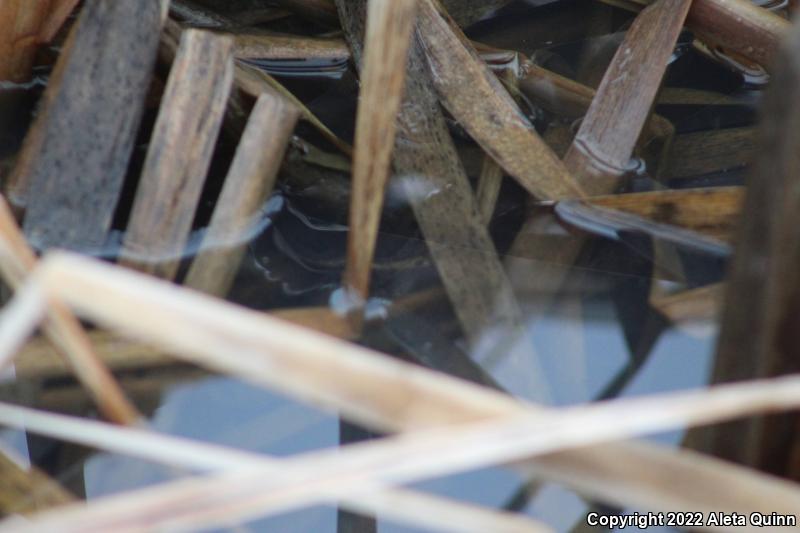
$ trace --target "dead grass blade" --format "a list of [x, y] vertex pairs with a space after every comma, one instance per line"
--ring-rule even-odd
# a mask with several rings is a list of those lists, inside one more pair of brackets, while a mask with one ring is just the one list
[[[535, 408], [482, 388], [386, 358], [369, 351], [281, 323], [173, 285], [83, 258], [61, 254], [46, 259], [33, 278], [34, 285], [43, 283], [48, 294], [62, 298], [88, 317], [129, 335], [168, 347], [181, 357], [293, 394], [312, 403], [342, 410], [350, 418], [385, 430], [409, 430], [525, 413]], [[664, 450], [641, 444], [616, 444], [565, 453], [553, 454], [517, 466], [573, 487], [600, 500], [619, 505], [665, 510], [734, 512], [745, 508], [766, 512], [790, 512], [800, 506], [800, 492], [795, 486], [701, 455], [685, 451]], [[42, 298], [40, 294], [22, 292], [17, 299]], [[0, 322], [5, 335], [13, 326]], [[721, 491], [713, 489], [723, 485], [737, 490]], [[348, 378], [330, 380], [331, 374]]]
[[234, 54], [237, 59], [265, 59], [269, 60], [284, 59], [348, 59], [350, 54], [348, 47], [344, 40], [333, 38], [315, 38], [290, 35], [234, 33], [229, 35], [234, 39]]
[[432, 79], [445, 106], [479, 144], [513, 177], [532, 194], [542, 199], [551, 200], [584, 196], [580, 188], [558, 159], [540, 138], [501, 83], [480, 59], [467, 39], [433, 0], [420, 0], [418, 24], [418, 36], [425, 49]]

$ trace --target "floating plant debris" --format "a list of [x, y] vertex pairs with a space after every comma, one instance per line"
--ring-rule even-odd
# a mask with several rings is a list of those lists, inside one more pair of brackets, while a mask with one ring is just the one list
[[710, 513], [773, 518], [796, 530], [800, 500], [797, 417], [800, 400], [796, 338], [798, 279], [797, 109], [800, 32], [791, 25], [797, 2], [756, 0], [11, 0], [0, 3], [0, 431], [0, 531], [211, 530], [377, 532], [401, 529], [474, 532], [587, 531], [594, 516], [627, 520], [637, 513], [692, 513], [695, 530], [724, 531]]

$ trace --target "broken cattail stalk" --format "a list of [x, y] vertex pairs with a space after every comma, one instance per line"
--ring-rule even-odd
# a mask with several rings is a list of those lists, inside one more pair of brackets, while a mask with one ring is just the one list
[[389, 178], [392, 153], [395, 141], [397, 116], [403, 97], [408, 56], [416, 10], [416, 0], [369, 0], [368, 15], [364, 47], [365, 51], [361, 73], [361, 88], [356, 127], [347, 251], [347, 262], [342, 283], [353, 299], [353, 304], [359, 308], [368, 299], [370, 276], [386, 186]]
[[[113, 421], [123, 424], [130, 424], [135, 422], [141, 417], [135, 408], [128, 400], [108, 369], [98, 357], [93, 348], [91, 342], [79, 322], [66, 307], [55, 301], [51, 303], [43, 330], [75, 372], [104, 415]], [[36, 265], [36, 258], [26, 241], [15, 221], [7, 202], [0, 196], [0, 271], [5, 282], [13, 288], [20, 287]]]
[[[280, 480], [284, 477], [284, 464], [281, 460], [258, 454], [130, 428], [117, 428], [92, 421], [53, 414], [0, 403], [0, 424], [99, 449], [168, 465], [203, 472], [223, 472], [227, 470], [244, 470], [257, 469], [270, 472], [271, 479]], [[481, 533], [486, 531], [501, 532], [547, 532], [552, 531], [543, 525], [517, 515], [488, 509], [400, 489], [387, 488], [382, 490], [350, 497], [334, 488], [331, 497], [337, 500], [343, 497], [343, 505], [356, 511], [365, 511], [420, 527], [431, 527], [436, 530]], [[421, 512], [422, 508], [432, 512]]]
[[[85, 3], [78, 22], [74, 25], [51, 77], [36, 119], [27, 136], [15, 168], [6, 187], [8, 199], [17, 210], [27, 208], [24, 227], [27, 236], [36, 247], [43, 248], [54, 245], [65, 248], [96, 249], [104, 246], [118, 199], [139, 125], [155, 62], [162, 17], [162, 0], [149, 0], [135, 4], [90, 0]], [[98, 43], [102, 43], [103, 53], [97, 54]], [[80, 132], [80, 135], [65, 135], [65, 132]], [[29, 197], [29, 190], [35, 190], [36, 194]]]
[[592, 195], [611, 194], [628, 167], [636, 142], [649, 115], [671, 54], [681, 30], [690, 5], [691, 0], [658, 0], [638, 16], [627, 33], [604, 77], [595, 97], [563, 162], [583, 188]]
[[[771, 86], [764, 98], [757, 156], [749, 176], [742, 220], [736, 236], [736, 252], [725, 297], [713, 379], [717, 383], [792, 373], [798, 369], [800, 293], [800, 240], [796, 232], [800, 210], [800, 191], [795, 183], [800, 169], [797, 156], [800, 111], [795, 104], [800, 88], [800, 32], [795, 28], [776, 59]], [[695, 433], [692, 442], [702, 449], [728, 459], [795, 479], [800, 479], [800, 465], [797, 460], [798, 419], [795, 415], [768, 419], [758, 419], [713, 428], [707, 433]]]
[[[348, 417], [387, 430], [409, 430], [530, 412], [534, 407], [494, 392], [439, 374], [393, 360], [375, 353], [266, 318], [256, 313], [173, 285], [95, 261], [59, 253], [43, 262], [30, 282], [42, 286], [48, 295], [64, 299], [91, 319], [138, 338], [170, 347], [177, 355], [294, 394], [303, 399], [345, 412]], [[774, 478], [683, 450], [665, 450], [642, 444], [625, 443], [549, 455], [525, 464], [524, 469], [573, 487], [603, 502], [662, 510], [735, 512], [747, 509], [763, 512], [791, 513], [800, 506], [800, 491], [788, 484], [777, 483]], [[18, 298], [42, 298], [35, 290], [18, 293]], [[4, 338], [10, 338], [9, 323], [0, 323]], [[347, 376], [348, 380], [329, 380], [331, 375]], [[717, 491], [721, 483], [737, 490]], [[17, 301], [16, 311], [25, 310]], [[676, 479], [686, 481], [676, 487]]]
[[230, 290], [258, 218], [259, 210], [267, 196], [271, 193], [285, 152], [298, 117], [298, 110], [283, 99], [265, 93], [260, 96], [253, 110], [222, 189], [209, 225], [204, 236], [201, 250], [193, 262], [184, 284], [209, 294], [224, 297]]
[[52, 40], [78, 2], [78, 0], [4, 0], [0, 5], [0, 28], [4, 28], [0, 36], [0, 81], [23, 82], [30, 77], [37, 49], [41, 45]]
[[168, 279], [173, 279], [178, 269], [219, 133], [233, 79], [232, 40], [203, 30], [186, 30], [183, 35], [169, 78], [130, 216], [120, 263]]
[[480, 59], [472, 46], [460, 30], [434, 0], [420, 0], [418, 27], [418, 36], [425, 49], [432, 79], [445, 106], [479, 144], [513, 177], [532, 194], [542, 199], [552, 200], [583, 196], [581, 189], [554, 154], [541, 139], [501, 83]]

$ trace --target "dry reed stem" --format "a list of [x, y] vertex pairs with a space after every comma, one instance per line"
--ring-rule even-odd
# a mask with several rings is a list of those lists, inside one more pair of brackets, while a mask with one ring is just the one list
[[[105, 365], [95, 352], [89, 339], [78, 321], [67, 308], [54, 300], [50, 305], [47, 319], [43, 328], [45, 334], [53, 343], [74, 370], [79, 380], [83, 383], [103, 414], [113, 421], [124, 424], [134, 423], [140, 416]], [[35, 268], [36, 258], [17, 225], [6, 201], [0, 196], [0, 271], [5, 282], [14, 289], [20, 287], [30, 272]]]
[[232, 40], [201, 30], [186, 30], [181, 37], [181, 42], [167, 84], [130, 216], [120, 260], [122, 264], [168, 279], [173, 279], [177, 272], [188, 237], [219, 133], [233, 79]]
[[252, 112], [228, 173], [203, 240], [201, 250], [193, 261], [184, 284], [197, 290], [222, 297], [227, 295], [233, 283], [252, 232], [252, 228], [256, 226], [259, 209], [272, 190], [299, 113], [297, 109], [280, 97], [275, 97], [265, 93], [260, 96]]
[[[601, 402], [593, 405], [553, 410], [547, 415], [536, 413], [517, 414], [492, 420], [385, 438], [374, 442], [301, 455], [284, 461], [276, 473], [273, 465], [244, 470], [243, 466], [206, 479], [182, 481], [96, 502], [94, 510], [79, 509], [53, 514], [51, 520], [65, 531], [78, 531], [134, 528], [146, 523], [148, 527], [208, 527], [257, 517], [329, 500], [331, 494], [357, 496], [379, 490], [387, 485], [415, 482], [422, 479], [613, 440], [620, 440], [648, 433], [717, 422], [746, 415], [800, 408], [800, 375], [766, 380], [714, 387], [708, 390], [656, 395], [640, 399]], [[44, 521], [33, 527], [48, 527]]]
[[385, 192], [391, 169], [391, 159], [397, 131], [397, 116], [403, 99], [408, 57], [416, 9], [417, 0], [369, 0], [360, 93], [355, 136], [346, 268], [343, 277], [343, 285], [354, 299], [353, 304], [359, 306], [368, 299], [370, 276]]
[[[458, 380], [382, 357], [378, 354], [291, 326], [175, 286], [94, 261], [65, 254], [57, 254], [44, 261], [33, 278], [34, 285], [43, 282], [49, 292], [65, 300], [82, 313], [118, 331], [168, 347], [182, 357], [295, 395], [309, 402], [341, 410], [348, 417], [384, 430], [408, 430], [531, 412], [536, 408], [505, 396]], [[661, 510], [740, 512], [743, 508], [763, 512], [790, 512], [800, 506], [800, 492], [793, 485], [689, 451], [664, 450], [642, 444], [629, 443], [603, 446], [550, 455], [517, 466], [522, 469], [568, 485], [607, 503]], [[36, 293], [22, 294], [18, 298], [37, 298]], [[736, 487], [728, 491], [716, 491], [719, 486]]]
[[491, 156], [530, 193], [542, 199], [551, 200], [584, 196], [581, 189], [558, 159], [541, 139], [497, 78], [481, 60], [461, 31], [433, 0], [420, 0], [418, 24], [418, 36], [425, 49], [432, 79], [444, 105], [482, 147]]
[[[199, 472], [223, 472], [259, 470], [273, 479], [291, 482], [291, 477], [284, 474], [285, 467], [283, 460], [259, 454], [182, 438], [162, 435], [145, 430], [113, 427], [102, 423], [0, 403], [0, 425], [19, 428], [34, 433], [102, 450]], [[383, 517], [437, 530], [482, 533], [486, 531], [509, 532], [543, 532], [551, 529], [519, 515], [486, 509], [424, 494], [387, 487], [379, 491], [354, 495], [343, 494], [334, 488], [326, 498], [341, 502], [351, 510], [379, 514]]]

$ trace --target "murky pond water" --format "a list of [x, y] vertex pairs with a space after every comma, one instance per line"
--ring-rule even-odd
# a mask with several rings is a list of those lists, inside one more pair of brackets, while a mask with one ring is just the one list
[[[713, 313], [671, 316], [656, 304], [660, 296], [721, 282], [727, 265], [724, 255], [695, 250], [633, 232], [582, 231], [558, 219], [551, 205], [536, 205], [512, 179], [505, 177], [489, 228], [501, 259], [509, 273], [528, 334], [502, 350], [475, 350], [466, 340], [402, 188], [390, 184], [377, 248], [367, 328], [358, 342], [400, 358], [441, 369], [527, 399], [561, 405], [695, 387], [708, 382], [717, 330]], [[329, 306], [338, 309], [347, 235], [348, 161], [306, 124], [299, 125], [274, 194], [262, 208], [260, 222], [229, 298], [233, 301], [260, 310]], [[625, 190], [642, 191], [741, 184], [754, 148], [753, 127], [765, 75], [708, 56], [685, 31], [675, 49], [655, 111], [674, 125], [675, 135], [666, 147], [658, 138], [638, 149]], [[153, 430], [280, 456], [371, 438], [369, 433], [332, 416], [231, 378], [212, 375], [177, 364], [167, 369], [125, 373], [119, 377], [135, 401], [149, 415]], [[517, 1], [468, 29], [469, 38], [496, 48], [523, 52], [539, 65], [590, 86], [596, 86], [634, 15], [598, 1]], [[491, 507], [515, 509], [547, 522], [560, 531], [581, 530], [586, 511], [595, 504], [566, 489], [551, 485], [534, 486], [510, 470], [490, 469], [417, 485], [429, 491]], [[178, 477], [185, 473], [122, 457], [6, 432], [6, 441], [77, 493], [93, 498]], [[291, 61], [253, 61], [278, 79], [343, 140], [352, 141], [358, 84], [351, 66], [341, 61]], [[235, 528], [239, 531], [408, 531], [379, 517], [375, 523], [338, 512], [335, 507], [319, 507]], [[5, 399], [76, 414], [92, 414], [90, 404], [71, 381], [20, 384], [10, 377], [1, 396]], [[527, 217], [534, 212], [551, 219], [548, 231], [554, 240], [588, 239], [577, 265], [554, 263], [512, 243]], [[0, 87], [6, 102], [0, 134], [0, 157], [7, 166], [18, 148], [41, 85], [32, 88]], [[195, 226], [198, 243], [236, 145], [236, 137], [223, 133]], [[543, 135], [574, 132], [577, 122], [524, 100], [519, 104]], [[457, 122], [448, 123], [472, 182], [477, 185], [483, 154]], [[314, 34], [325, 31], [293, 17], [262, 25], [268, 29]], [[502, 345], [508, 331], [477, 332], [484, 345]], [[133, 183], [118, 210], [116, 231], [123, 231]], [[679, 432], [653, 437], [660, 443], [679, 446], [684, 436]], [[547, 284], [527, 274], [546, 271], [564, 284]], [[144, 159], [146, 134], [135, 154], [131, 176]], [[726, 135], [738, 135], [737, 149], [730, 150]], [[114, 255], [113, 241], [108, 248], [97, 255]], [[155, 119], [151, 112], [142, 131]]]

